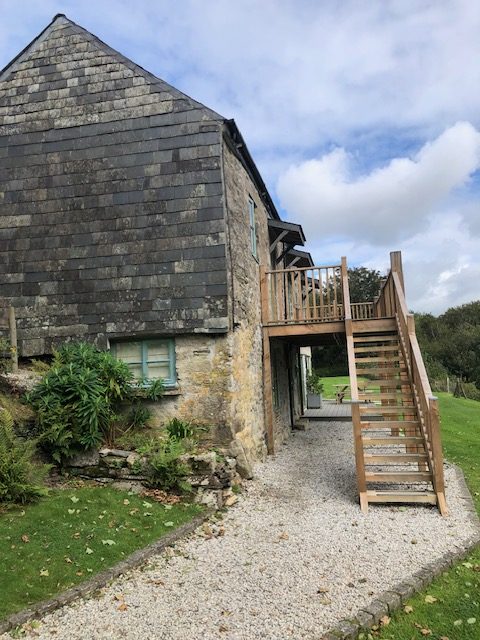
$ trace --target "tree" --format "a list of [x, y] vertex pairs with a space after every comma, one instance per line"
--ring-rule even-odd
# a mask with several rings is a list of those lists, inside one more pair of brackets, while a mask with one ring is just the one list
[[352, 303], [365, 302], [372, 302], [379, 292], [381, 286], [381, 282], [383, 277], [379, 271], [366, 268], [367, 267], [357, 267], [353, 268], [349, 268], [348, 270], [350, 297]]

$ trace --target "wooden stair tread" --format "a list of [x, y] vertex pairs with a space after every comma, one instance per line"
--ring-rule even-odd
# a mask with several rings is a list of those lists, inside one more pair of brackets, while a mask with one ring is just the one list
[[394, 503], [416, 503], [437, 504], [437, 499], [435, 493], [432, 491], [381, 491], [367, 490], [366, 495], [368, 502], [387, 503], [391, 502]]
[[402, 412], [402, 411], [407, 413], [416, 412], [416, 407], [412, 405], [390, 405], [368, 404], [360, 404], [359, 407], [360, 411], [365, 412], [378, 412], [382, 411], [388, 413]]
[[392, 352], [400, 351], [400, 346], [386, 345], [381, 346], [372, 345], [370, 346], [354, 346], [354, 350], [355, 354], [358, 353], [367, 353], [379, 351]]
[[413, 402], [413, 392], [408, 392], [400, 390], [391, 392], [377, 392], [373, 390], [369, 392], [359, 392], [359, 399], [370, 400], [399, 400], [404, 399]]
[[[381, 375], [391, 375], [406, 374], [408, 370], [404, 367], [387, 367], [383, 368], [379, 367], [358, 368], [357, 366], [357, 373], [358, 377], [374, 375], [376, 376]], [[406, 379], [404, 384], [410, 384]]]
[[404, 358], [400, 355], [396, 355], [392, 354], [381, 356], [371, 356], [369, 355], [365, 356], [361, 354], [360, 356], [355, 358], [356, 364], [371, 363], [382, 363], [389, 364], [393, 362], [401, 362]]
[[391, 454], [364, 454], [364, 459], [366, 464], [393, 464], [414, 463], [427, 461], [428, 457], [426, 453], [404, 454], [397, 454], [393, 453]]
[[381, 386], [391, 388], [396, 388], [400, 389], [403, 387], [410, 387], [410, 381], [405, 379], [406, 380], [402, 380], [397, 378], [391, 378], [389, 379], [371, 379], [367, 380], [366, 388], [367, 390], [369, 386], [373, 385], [381, 387]]
[[375, 446], [379, 445], [383, 446], [388, 445], [414, 445], [423, 444], [423, 437], [419, 436], [394, 436], [373, 438], [369, 436], [370, 437], [362, 437], [362, 441], [364, 446]]
[[386, 342], [390, 344], [394, 342], [399, 344], [399, 338], [397, 333], [392, 333], [383, 335], [379, 335], [363, 336], [361, 334], [357, 335], [353, 334], [353, 339], [355, 343], [375, 343]]
[[373, 472], [369, 471], [365, 473], [365, 478], [367, 482], [390, 482], [394, 483], [399, 482], [418, 482], [431, 481], [432, 477], [430, 471], [397, 471], [393, 472], [387, 471]]
[[366, 421], [360, 423], [361, 430], [378, 431], [385, 429], [399, 429], [419, 427], [418, 421], [409, 420], [401, 421], [382, 421]]

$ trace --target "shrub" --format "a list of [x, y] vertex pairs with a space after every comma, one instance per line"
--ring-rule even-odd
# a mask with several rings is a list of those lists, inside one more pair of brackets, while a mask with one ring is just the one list
[[35, 411], [40, 441], [55, 461], [61, 462], [71, 457], [79, 450], [85, 450], [98, 445], [106, 437], [111, 437], [111, 431], [117, 418], [116, 409], [123, 400], [131, 398], [133, 394], [132, 375], [126, 364], [116, 359], [108, 352], [102, 352], [85, 343], [72, 343], [63, 346], [56, 354], [51, 368], [41, 381], [27, 396], [27, 400]]
[[324, 386], [319, 375], [315, 372], [313, 372], [308, 375], [307, 380], [307, 388], [310, 393], [319, 395], [324, 391]]
[[10, 413], [4, 409], [0, 408], [0, 502], [11, 502], [23, 504], [37, 499], [47, 493], [47, 489], [42, 485], [49, 471], [50, 466], [37, 464], [32, 461], [36, 443], [32, 441], [22, 441], [15, 436], [13, 428], [13, 419]]
[[11, 351], [10, 344], [9, 340], [3, 337], [0, 337], [0, 373], [4, 373], [11, 370]]
[[146, 427], [151, 419], [153, 414], [151, 410], [147, 407], [137, 402], [131, 409], [127, 417], [127, 430], [134, 429], [138, 429]]
[[147, 469], [148, 485], [153, 488], [159, 488], [167, 490], [178, 489], [184, 491], [191, 491], [191, 486], [185, 479], [189, 472], [187, 465], [179, 459], [187, 452], [181, 442], [177, 440], [170, 439], [165, 442], [148, 458]]
[[177, 418], [173, 418], [166, 423], [165, 428], [170, 438], [177, 440], [189, 439], [193, 439], [197, 432], [196, 426], [189, 421], [184, 421]]
[[183, 491], [190, 491], [192, 486], [185, 480], [189, 473], [189, 467], [180, 459], [186, 452], [186, 448], [182, 442], [173, 438], [163, 439], [156, 437], [152, 437], [143, 441], [142, 445], [137, 448], [137, 452], [141, 455], [145, 457], [147, 461], [142, 470], [146, 475], [148, 479], [148, 486], [168, 490], [176, 489]]

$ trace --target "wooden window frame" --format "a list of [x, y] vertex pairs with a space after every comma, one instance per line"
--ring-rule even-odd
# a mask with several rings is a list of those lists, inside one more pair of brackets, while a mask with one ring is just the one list
[[[112, 354], [117, 358], [117, 347], [119, 344], [138, 343], [141, 345], [141, 360], [126, 364], [137, 365], [141, 365], [142, 375], [142, 380], [137, 381], [139, 385], [143, 383], [147, 384], [157, 378], [149, 377], [148, 372], [149, 365], [162, 364], [168, 363], [169, 373], [169, 378], [162, 378], [165, 388], [173, 388], [177, 386], [176, 369], [176, 365], [175, 342], [173, 338], [154, 338], [152, 339], [141, 339], [123, 340], [111, 343], [111, 348]], [[149, 345], [157, 345], [159, 344], [167, 344], [168, 350], [168, 356], [163, 358], [149, 359], [148, 354], [148, 349]]]

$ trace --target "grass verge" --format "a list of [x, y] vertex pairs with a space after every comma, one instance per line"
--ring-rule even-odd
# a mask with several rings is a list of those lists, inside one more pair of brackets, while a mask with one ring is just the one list
[[156, 540], [166, 533], [188, 521], [201, 512], [201, 506], [186, 504], [165, 505], [107, 487], [85, 487], [71, 489], [53, 490], [50, 495], [38, 503], [21, 508], [15, 507], [4, 508], [0, 513], [0, 545], [2, 561], [0, 568], [0, 619], [24, 609], [32, 604], [51, 597], [108, 568]]
[[[478, 547], [465, 561], [459, 563], [434, 581], [426, 591], [417, 595], [408, 601], [405, 607], [393, 615], [389, 624], [378, 630], [365, 635], [365, 638], [379, 638], [383, 640], [415, 640], [428, 637], [432, 640], [480, 640], [480, 548]], [[479, 513], [480, 513], [480, 467], [479, 462], [480, 440], [480, 403], [474, 400], [458, 399], [441, 392], [439, 398], [442, 423], [442, 434], [445, 456], [462, 468]]]
[[[349, 376], [336, 376], [332, 377], [322, 377], [321, 380], [324, 386], [324, 390], [321, 395], [326, 399], [336, 399], [336, 393], [339, 389], [334, 387], [337, 385], [349, 385], [350, 381]], [[364, 384], [366, 385], [368, 381], [361, 377], [357, 379], [360, 390]], [[345, 399], [350, 399], [350, 392], [349, 389], [345, 396]]]

